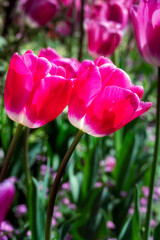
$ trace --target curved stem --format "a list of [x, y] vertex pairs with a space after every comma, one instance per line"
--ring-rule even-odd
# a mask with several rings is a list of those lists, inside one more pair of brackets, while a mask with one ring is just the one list
[[53, 184], [50, 196], [48, 208], [47, 213], [46, 227], [45, 232], [45, 240], [50, 240], [51, 238], [51, 225], [54, 208], [55, 202], [56, 197], [59, 186], [61, 180], [66, 166], [71, 156], [77, 145], [84, 133], [80, 130], [79, 130], [72, 143], [65, 155], [63, 159], [57, 172], [56, 177]]
[[28, 152], [28, 141], [29, 133], [30, 129], [26, 127], [24, 133], [24, 165], [26, 178], [27, 194], [28, 196], [29, 190], [30, 174], [29, 167]]
[[10, 161], [14, 151], [16, 145], [20, 136], [21, 132], [23, 128], [23, 125], [19, 124], [17, 125], [19, 126], [17, 126], [15, 134], [13, 138], [9, 147], [9, 149], [6, 156], [2, 169], [0, 175], [0, 182], [2, 182], [4, 180], [7, 170], [9, 166]]
[[157, 95], [156, 118], [156, 136], [154, 152], [153, 162], [152, 164], [151, 175], [149, 189], [149, 195], [147, 209], [146, 222], [145, 227], [145, 231], [144, 240], [148, 240], [149, 239], [150, 229], [150, 223], [152, 207], [153, 192], [155, 179], [156, 169], [157, 164], [158, 160], [158, 154], [160, 142], [160, 68], [158, 68], [158, 82], [157, 91]]

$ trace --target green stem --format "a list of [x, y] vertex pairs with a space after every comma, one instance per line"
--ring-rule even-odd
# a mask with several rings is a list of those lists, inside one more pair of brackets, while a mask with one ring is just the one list
[[24, 159], [23, 157], [24, 161], [24, 166], [26, 178], [27, 194], [28, 196], [29, 192], [30, 176], [29, 166], [28, 153], [28, 141], [29, 133], [30, 129], [26, 127], [24, 133]]
[[84, 23], [84, 10], [85, 0], [81, 0], [81, 11], [80, 15], [81, 13], [80, 22], [80, 35], [79, 44], [78, 59], [80, 61], [82, 61], [83, 49], [84, 34], [84, 25], [83, 27]]
[[64, 172], [66, 166], [71, 156], [77, 145], [84, 133], [80, 130], [79, 130], [72, 143], [65, 155], [63, 159], [57, 172], [56, 177], [53, 184], [50, 196], [48, 208], [47, 213], [46, 227], [45, 232], [45, 240], [50, 240], [51, 238], [51, 226], [53, 213], [54, 209], [55, 201], [56, 197], [60, 182]]
[[150, 229], [150, 221], [151, 217], [152, 205], [153, 194], [156, 171], [156, 168], [158, 160], [158, 155], [160, 139], [159, 140], [160, 136], [160, 68], [158, 68], [158, 82], [157, 91], [157, 95], [156, 118], [156, 136], [154, 152], [153, 162], [152, 164], [151, 175], [149, 189], [149, 195], [147, 209], [146, 222], [145, 227], [145, 231], [144, 240], [148, 240], [149, 239]]
[[16, 145], [20, 136], [21, 132], [23, 128], [23, 125], [19, 124], [17, 125], [19, 126], [17, 126], [15, 134], [12, 140], [8, 151], [3, 165], [0, 175], [0, 182], [2, 182], [4, 180], [7, 170], [9, 166], [10, 161], [14, 151]]

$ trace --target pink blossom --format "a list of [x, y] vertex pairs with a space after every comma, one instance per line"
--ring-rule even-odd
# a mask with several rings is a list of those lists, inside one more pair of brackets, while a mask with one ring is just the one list
[[149, 195], [149, 188], [147, 186], [143, 186], [142, 188], [142, 192], [145, 197], [148, 197]]
[[147, 204], [147, 199], [143, 197], [140, 199], [140, 204], [144, 206], [148, 205]]
[[102, 186], [102, 182], [97, 182], [94, 184], [95, 188], [103, 187]]
[[158, 0], [147, 0], [149, 1], [144, 0], [140, 0], [138, 6], [134, 5], [131, 9], [131, 15], [135, 33], [138, 48], [141, 55], [145, 61], [152, 65], [159, 66], [160, 66], [160, 43], [159, 45], [160, 39], [160, 30], [159, 32], [160, 24], [159, 16], [160, 14], [160, 1]]
[[128, 212], [129, 212], [130, 215], [133, 215], [134, 213], [134, 208], [132, 207], [130, 207]]
[[63, 183], [61, 187], [61, 188], [66, 190], [69, 191], [70, 191], [71, 187], [70, 189], [70, 183], [68, 182], [64, 183]]
[[157, 194], [160, 198], [160, 187], [155, 186], [154, 189], [154, 193]]
[[5, 86], [4, 98], [5, 108], [8, 115], [11, 119], [26, 126], [30, 128], [36, 128], [41, 126], [51, 121], [57, 117], [63, 110], [67, 105], [69, 101], [72, 89], [72, 82], [70, 79], [66, 79], [66, 70], [62, 67], [53, 66], [46, 58], [42, 57], [38, 57], [30, 50], [20, 57], [16, 52], [12, 57], [10, 63]]
[[0, 224], [0, 231], [6, 232], [10, 234], [7, 235], [11, 236], [13, 231], [14, 231], [14, 229], [12, 225], [7, 221], [2, 221]]
[[120, 194], [123, 198], [126, 198], [128, 194], [127, 193], [126, 191], [121, 191]]
[[128, 10], [123, 1], [117, 1], [114, 0], [110, 1], [94, 1], [94, 3], [90, 5], [86, 5], [85, 8], [85, 28], [87, 36], [88, 48], [88, 50], [91, 56], [95, 57], [95, 58], [101, 55], [108, 56], [112, 55], [114, 51], [119, 45], [124, 34], [124, 30], [128, 22]]
[[143, 206], [140, 206], [140, 213], [142, 213], [142, 214], [147, 212], [147, 208]]
[[156, 225], [156, 221], [152, 219], [151, 218], [150, 224], [151, 228], [154, 228]]
[[21, 0], [19, 4], [19, 8], [22, 9], [29, 18], [34, 21], [37, 25], [42, 26], [46, 24], [53, 19], [59, 9], [59, 4], [57, 0]]
[[110, 229], [115, 229], [115, 224], [111, 221], [107, 221], [107, 228]]
[[76, 209], [76, 205], [72, 203], [71, 202], [68, 206], [70, 209], [75, 210]]
[[19, 204], [21, 205], [17, 205], [16, 208], [16, 216], [18, 217], [22, 216], [27, 213], [27, 206], [24, 204]]
[[53, 215], [55, 219], [56, 218], [62, 218], [62, 213], [58, 211], [55, 211]]
[[57, 224], [57, 220], [56, 222], [55, 218], [52, 218], [52, 227], [56, 226]]
[[110, 134], [116, 131], [132, 120], [144, 113], [150, 108], [152, 104], [147, 102], [143, 102], [140, 100], [143, 94], [143, 88], [139, 86], [134, 86], [131, 81], [128, 75], [123, 71], [115, 66], [111, 61], [106, 58], [100, 57], [93, 62], [89, 60], [82, 61], [79, 71], [78, 71], [68, 108], [69, 121], [76, 127], [89, 134], [93, 136], [100, 137]]
[[108, 172], [112, 172], [116, 164], [116, 159], [112, 156], [108, 156], [106, 159], [105, 164], [106, 162], [105, 171]]
[[62, 200], [65, 205], [66, 205], [70, 204], [70, 200], [67, 198], [63, 198]]
[[[0, 223], [4, 220], [11, 205], [13, 201], [15, 193], [15, 188], [13, 183], [7, 179], [8, 180], [6, 180], [1, 183], [0, 184]], [[3, 227], [5, 226], [5, 222], [3, 222]]]

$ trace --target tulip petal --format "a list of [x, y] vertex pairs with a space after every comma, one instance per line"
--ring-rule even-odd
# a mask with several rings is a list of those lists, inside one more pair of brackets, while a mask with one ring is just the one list
[[160, 66], [160, 41], [159, 43], [160, 35], [160, 9], [159, 9], [155, 11], [152, 16], [152, 24], [150, 21], [147, 26], [146, 33], [147, 42], [150, 52], [150, 63], [156, 66]]
[[108, 86], [115, 86], [128, 89], [129, 91], [132, 85], [131, 81], [129, 77], [123, 70], [116, 68], [116, 66], [112, 64], [105, 64], [99, 68], [102, 79], [103, 85], [103, 87]]
[[5, 218], [10, 207], [14, 198], [15, 192], [15, 188], [13, 184], [13, 183], [8, 180], [6, 180], [0, 184], [0, 225], [1, 223]]
[[43, 57], [47, 59], [51, 62], [57, 58], [60, 58], [62, 56], [58, 55], [58, 54], [55, 49], [53, 49], [49, 47], [45, 48], [47, 49], [42, 48], [38, 56], [39, 57]]
[[80, 120], [81, 119], [82, 119], [86, 112], [87, 108], [91, 103], [95, 97], [100, 91], [101, 89], [101, 80], [99, 71], [92, 61], [87, 60], [82, 62], [81, 66], [77, 74], [77, 78], [75, 82], [73, 93], [72, 93], [68, 111], [69, 111], [69, 118], [70, 120], [73, 124], [74, 125], [78, 127], [81, 125]]
[[94, 136], [101, 137], [109, 134], [112, 133], [118, 129], [126, 119], [130, 119], [135, 112], [138, 107], [139, 103], [139, 99], [137, 95], [128, 90], [123, 89], [118, 87], [114, 87], [110, 86], [112, 87], [106, 87], [95, 99], [95, 100], [88, 109], [84, 119], [84, 124], [82, 128], [83, 131]]
[[27, 125], [30, 124], [29, 128], [34, 128], [39, 127], [51, 121], [57, 117], [63, 110], [67, 105], [69, 101], [72, 89], [72, 82], [69, 80], [67, 80], [62, 77], [55, 76], [51, 76], [43, 79], [37, 82], [34, 87], [29, 99], [26, 105], [26, 114], [27, 118], [25, 119], [24, 120], [23, 124], [25, 125], [27, 121]]
[[143, 114], [151, 108], [152, 104], [151, 102], [145, 102], [141, 101], [139, 105], [139, 106], [136, 111], [132, 117], [129, 121], [131, 121], [139, 116]]
[[[8, 72], [5, 86], [4, 99], [5, 107], [7, 112], [11, 119], [12, 119], [18, 122], [19, 117], [18, 114], [20, 113], [24, 106], [28, 98], [33, 86], [33, 79], [32, 74], [28, 67], [25, 64], [20, 56], [16, 53], [12, 56], [10, 63]], [[15, 114], [15, 119], [14, 117]]]
[[114, 65], [110, 59], [108, 58], [106, 58], [102, 56], [99, 57], [94, 61], [95, 65], [99, 67], [107, 63], [113, 64]]
[[37, 56], [32, 53], [30, 53], [26, 52], [25, 54], [20, 57], [23, 59], [23, 60], [25, 64], [31, 71], [33, 75], [34, 82], [35, 82], [45, 77], [49, 72], [52, 66], [50, 62], [46, 59], [43, 57], [38, 58]]

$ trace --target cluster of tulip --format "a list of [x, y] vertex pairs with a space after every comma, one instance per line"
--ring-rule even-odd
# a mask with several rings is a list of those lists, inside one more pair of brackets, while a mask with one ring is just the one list
[[54, 49], [41, 49], [38, 57], [30, 50], [21, 56], [16, 53], [12, 56], [7, 76], [4, 95], [4, 101], [6, 110], [9, 117], [18, 123], [26, 126], [30, 128], [36, 128], [41, 126], [56, 118], [64, 109], [68, 105], [68, 109], [69, 119], [72, 124], [83, 131], [91, 135], [101, 137], [114, 132], [132, 120], [145, 112], [151, 107], [151, 103], [145, 103], [140, 100], [143, 94], [143, 88], [132, 84], [128, 75], [122, 70], [117, 68], [109, 59], [102, 57], [97, 58], [94, 62], [89, 60], [85, 60], [81, 64], [75, 59], [69, 59], [58, 56]]

